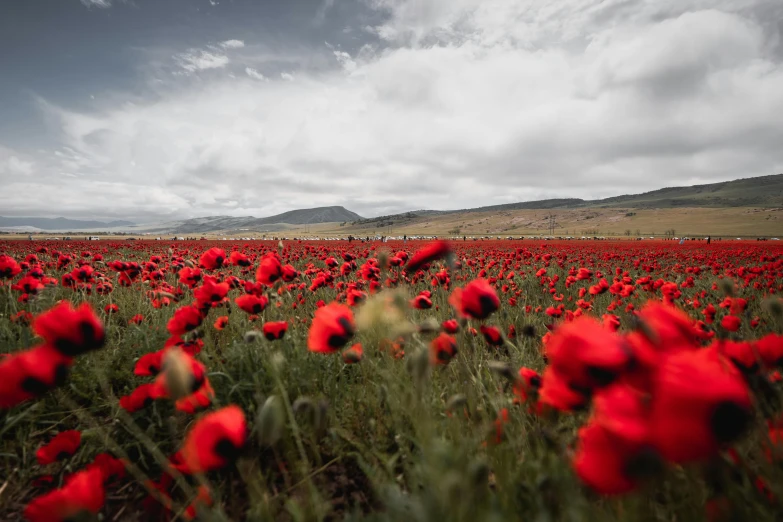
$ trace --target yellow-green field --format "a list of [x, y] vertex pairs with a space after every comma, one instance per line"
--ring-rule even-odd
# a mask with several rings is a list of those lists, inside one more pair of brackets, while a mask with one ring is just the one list
[[[554, 217], [555, 226], [553, 236], [608, 236], [634, 238], [638, 236], [664, 236], [673, 229], [675, 236], [776, 237], [783, 235], [783, 208], [763, 208], [731, 207], [723, 208], [631, 209], [627, 208], [528, 210], [489, 212], [465, 212], [406, 219], [393, 218], [365, 223], [327, 223], [304, 226], [287, 226], [285, 231], [269, 232], [261, 230], [225, 231], [202, 233], [176, 233], [177, 236], [204, 237], [211, 239], [226, 237], [345, 237], [352, 235], [359, 237], [379, 235], [396, 236], [408, 235], [467, 236], [494, 236], [549, 235], [550, 215]], [[157, 233], [146, 237], [137, 234], [119, 235], [99, 235], [103, 239], [125, 239], [135, 237], [142, 239], [171, 238], [174, 233]], [[0, 238], [23, 239], [29, 237], [25, 234], [2, 234]], [[62, 233], [47, 232], [42, 234], [34, 234], [34, 238], [63, 236]], [[71, 233], [74, 240], [82, 237]]]

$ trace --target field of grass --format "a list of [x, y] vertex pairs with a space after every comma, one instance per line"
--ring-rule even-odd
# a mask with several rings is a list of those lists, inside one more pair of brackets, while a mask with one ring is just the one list
[[511, 211], [434, 215], [390, 224], [386, 222], [354, 226], [336, 226], [332, 224], [313, 226], [312, 231], [320, 235], [339, 234], [365, 235], [374, 233], [390, 235], [446, 235], [453, 232], [454, 236], [511, 235], [549, 235], [549, 215], [554, 216], [555, 224], [554, 235], [580, 237], [584, 235], [625, 236], [627, 230], [631, 236], [662, 236], [668, 230], [672, 229], [680, 236], [770, 237], [783, 235], [783, 209], [741, 208], [727, 208], [634, 209], [630, 208], [588, 209], [518, 210]]
[[[783, 364], [783, 248], [772, 242], [692, 243], [673, 249], [661, 241], [558, 242], [508, 241], [438, 243], [252, 242], [231, 248], [219, 241], [59, 242], [0, 241], [0, 354], [0, 426], [0, 520], [63, 520], [146, 521], [154, 520], [411, 521], [662, 521], [779, 520], [783, 488], [783, 391], [777, 365]], [[54, 450], [52, 459], [41, 460], [41, 448], [68, 429], [80, 432], [80, 443]], [[534, 219], [530, 212], [491, 218], [499, 228], [503, 219]], [[54, 387], [55, 362], [71, 371]], [[281, 340], [269, 339], [267, 326], [286, 327]], [[44, 353], [31, 364], [17, 362], [36, 349]], [[60, 301], [90, 307], [78, 315]], [[656, 219], [640, 212], [629, 221]], [[189, 322], [181, 319], [185, 310], [196, 314]]]
[[[664, 237], [667, 230], [674, 230], [676, 236], [747, 238], [783, 236], [783, 208], [730, 207], [726, 208], [678, 208], [638, 209], [628, 208], [557, 209], [549, 210], [512, 210], [485, 212], [471, 212], [429, 215], [413, 218], [394, 218], [364, 223], [327, 223], [308, 225], [286, 225], [284, 230], [273, 232], [246, 230], [230, 230], [193, 234], [189, 235], [211, 239], [252, 236], [259, 238], [287, 237], [291, 238], [310, 237], [338, 237], [379, 235], [396, 236], [408, 235], [467, 236], [491, 236], [549, 235], [549, 216], [554, 216], [555, 223], [554, 236], [612, 236], [617, 238]], [[150, 238], [136, 234], [100, 236], [104, 239], [122, 239], [127, 237]], [[27, 239], [27, 234], [7, 234], [0, 237], [8, 239]], [[156, 233], [152, 237], [160, 236], [165, 239], [184, 234]], [[37, 239], [64, 234], [43, 233], [33, 236]], [[73, 239], [80, 237], [72, 234]]]

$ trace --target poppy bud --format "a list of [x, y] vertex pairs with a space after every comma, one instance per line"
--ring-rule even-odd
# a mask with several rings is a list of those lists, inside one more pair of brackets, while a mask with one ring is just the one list
[[498, 361], [490, 361], [488, 364], [489, 370], [513, 382], [517, 380], [518, 376], [517, 374], [510, 365], [504, 362]]
[[170, 398], [175, 401], [185, 397], [192, 393], [194, 376], [190, 368], [190, 364], [181, 350], [177, 348], [173, 348], [166, 351], [163, 361], [164, 380], [167, 392]]
[[262, 336], [261, 332], [255, 330], [251, 330], [244, 333], [243, 339], [245, 343], [250, 344], [257, 342], [261, 340]]
[[440, 325], [437, 320], [433, 317], [429, 317], [424, 321], [417, 326], [419, 333], [423, 333], [423, 334], [436, 332], [440, 329]]
[[465, 395], [461, 394], [455, 394], [449, 398], [446, 404], [446, 410], [451, 412], [459, 408], [464, 407], [467, 403], [467, 399]]
[[783, 318], [783, 300], [778, 298], [770, 297], [762, 302], [762, 305], [767, 312], [774, 318], [779, 321]]
[[285, 420], [285, 415], [280, 397], [275, 396], [268, 397], [257, 415], [258, 436], [259, 442], [263, 445], [273, 445], [281, 438]]
[[429, 355], [427, 350], [420, 349], [409, 358], [407, 362], [408, 369], [412, 376], [416, 386], [421, 386], [426, 380], [428, 376], [430, 368]]
[[468, 469], [468, 475], [473, 489], [483, 488], [488, 485], [490, 472], [490, 469], [486, 461], [481, 458], [472, 461]]
[[531, 337], [535, 337], [536, 333], [535, 326], [531, 324], [530, 324], [523, 326], [521, 330], [523, 336], [533, 338]]
[[453, 471], [449, 471], [442, 480], [442, 487], [444, 492], [445, 500], [450, 506], [458, 505], [465, 500], [465, 489], [463, 486], [463, 481], [461, 476]]
[[286, 362], [286, 360], [283, 354], [279, 352], [277, 352], [272, 355], [271, 361], [272, 365], [276, 371], [281, 371]]
[[390, 255], [388, 251], [384, 250], [380, 250], [377, 254], [378, 265], [382, 272], [383, 272], [388, 268]]
[[299, 397], [293, 404], [293, 410], [295, 414], [303, 416], [309, 424], [314, 426], [316, 423], [317, 409], [314, 401], [308, 397]]

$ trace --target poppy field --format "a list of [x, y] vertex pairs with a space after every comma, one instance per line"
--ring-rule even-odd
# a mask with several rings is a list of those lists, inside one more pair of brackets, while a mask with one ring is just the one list
[[573, 241], [497, 241], [462, 242], [234, 241], [0, 241], [0, 520], [58, 521], [63, 520], [214, 520], [541, 521], [639, 520], [662, 521], [781, 520], [783, 490], [783, 247], [761, 242]]

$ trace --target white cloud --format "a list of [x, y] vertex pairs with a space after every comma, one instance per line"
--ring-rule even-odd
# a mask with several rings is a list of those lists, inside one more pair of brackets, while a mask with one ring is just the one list
[[248, 67], [245, 68], [245, 73], [250, 77], [257, 80], [264, 80], [266, 79], [264, 75], [256, 70], [252, 68]]
[[349, 53], [342, 51], [334, 50], [333, 52], [338, 62], [347, 72], [352, 72], [356, 70], [357, 66], [356, 62], [352, 59]]
[[220, 43], [220, 46], [225, 49], [236, 49], [245, 47], [245, 43], [241, 40], [231, 39], [232, 40], [227, 40]]
[[[638, 0], [576, 1], [437, 0], [421, 1], [368, 0], [389, 13], [389, 19], [373, 28], [389, 45], [349, 53], [333, 48], [333, 71], [308, 70], [306, 60], [281, 75], [282, 81], [258, 82], [258, 69], [234, 64], [216, 49], [192, 50], [179, 62], [186, 71], [238, 67], [235, 81], [222, 73], [179, 84], [144, 103], [118, 105], [91, 112], [53, 108], [67, 148], [45, 165], [35, 164], [41, 178], [2, 192], [0, 207], [13, 208], [31, 204], [6, 195], [35, 186], [39, 206], [57, 206], [68, 196], [67, 204], [95, 210], [113, 195], [141, 194], [140, 208], [152, 215], [266, 215], [299, 207], [341, 204], [368, 216], [419, 208], [463, 208], [486, 204], [553, 197], [602, 197], [681, 184], [696, 179], [707, 182], [783, 172], [783, 121], [783, 64], [771, 50], [781, 34], [758, 9], [782, 5], [771, 0]], [[65, 194], [53, 189], [65, 173], [74, 175]], [[119, 202], [115, 212], [131, 212], [132, 203]], [[262, 64], [247, 53], [248, 65]]]
[[179, 54], [174, 57], [180, 67], [189, 73], [205, 70], [225, 67], [230, 61], [228, 56], [213, 51], [193, 49], [187, 52]]
[[108, 8], [112, 6], [112, 0], [81, 0], [81, 3], [86, 6], [89, 7]]
[[0, 146], [0, 179], [4, 185], [9, 181], [19, 176], [30, 176], [34, 171], [34, 163], [30, 161], [21, 158], [18, 153], [9, 149]]

